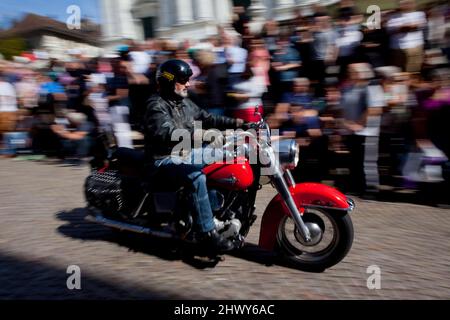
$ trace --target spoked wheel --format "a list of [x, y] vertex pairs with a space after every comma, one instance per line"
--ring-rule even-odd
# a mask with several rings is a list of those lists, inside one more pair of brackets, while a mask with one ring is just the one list
[[308, 271], [322, 271], [340, 262], [346, 255], [352, 246], [353, 238], [353, 225], [351, 220], [349, 214], [334, 213], [326, 210], [318, 209], [308, 209], [303, 216], [304, 221], [310, 230], [312, 236], [312, 240], [309, 244], [304, 242], [292, 218], [287, 216], [283, 218], [279, 225], [277, 233], [277, 239], [278, 251], [281, 255], [289, 263], [300, 269]]

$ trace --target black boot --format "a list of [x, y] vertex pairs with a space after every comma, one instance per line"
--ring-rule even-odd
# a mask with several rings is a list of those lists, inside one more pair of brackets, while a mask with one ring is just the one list
[[218, 233], [216, 229], [213, 229], [213, 230], [209, 232], [203, 233], [200, 235], [200, 242], [205, 248], [205, 249], [220, 253], [222, 252], [226, 252], [230, 251], [234, 249], [234, 246], [230, 240], [226, 239], [225, 239]]

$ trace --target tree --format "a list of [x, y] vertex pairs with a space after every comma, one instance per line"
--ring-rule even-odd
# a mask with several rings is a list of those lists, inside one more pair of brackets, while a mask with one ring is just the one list
[[26, 43], [24, 39], [22, 38], [16, 37], [14, 38], [0, 39], [0, 52], [4, 57], [5, 59], [10, 60], [11, 60], [13, 56], [19, 56], [22, 52], [26, 50]]

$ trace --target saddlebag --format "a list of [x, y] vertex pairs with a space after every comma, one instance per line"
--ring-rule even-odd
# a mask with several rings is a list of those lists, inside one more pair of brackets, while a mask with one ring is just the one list
[[87, 201], [89, 205], [100, 210], [105, 214], [113, 214], [121, 211], [124, 204], [121, 186], [121, 178], [117, 170], [108, 170], [101, 172], [93, 170], [89, 176], [86, 179], [84, 187], [85, 195]]

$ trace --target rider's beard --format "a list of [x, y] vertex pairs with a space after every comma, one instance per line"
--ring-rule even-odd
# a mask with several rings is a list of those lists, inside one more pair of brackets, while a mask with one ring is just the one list
[[176, 95], [180, 96], [182, 98], [187, 98], [188, 96], [188, 90], [185, 88], [180, 90], [175, 89], [174, 91]]

